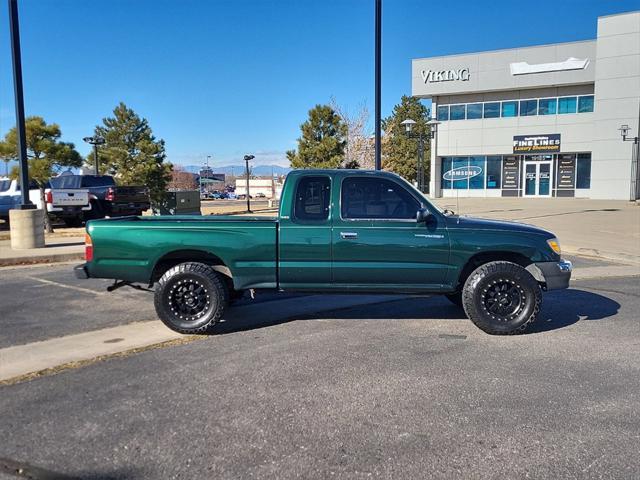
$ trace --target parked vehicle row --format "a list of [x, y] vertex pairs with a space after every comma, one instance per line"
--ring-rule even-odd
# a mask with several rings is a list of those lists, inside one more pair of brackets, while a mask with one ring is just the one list
[[[61, 220], [68, 226], [79, 226], [84, 222], [93, 219], [131, 215], [140, 215], [150, 207], [149, 190], [144, 186], [117, 186], [113, 177], [106, 175], [99, 176], [93, 175], [62, 175], [57, 177], [52, 177], [45, 186], [43, 200], [39, 189], [35, 183], [30, 184], [29, 199], [39, 208], [46, 208], [49, 214]], [[9, 216], [9, 211], [17, 206], [21, 201], [20, 182], [3, 177], [0, 181], [0, 218], [8, 222]]]
[[[85, 189], [54, 188], [49, 183], [45, 186], [43, 199], [39, 188], [34, 184], [30, 184], [29, 199], [37, 208], [42, 209], [46, 208], [47, 212], [63, 221], [67, 226], [81, 226], [82, 219], [86, 217], [92, 209], [89, 192]], [[9, 216], [9, 210], [15, 208], [21, 201], [21, 190], [18, 180], [3, 179], [1, 184], [0, 197], [0, 218], [8, 222]]]
[[141, 215], [143, 211], [148, 210], [150, 206], [149, 192], [146, 186], [117, 186], [114, 177], [107, 175], [63, 175], [50, 179], [50, 183], [53, 188], [59, 188], [67, 190], [87, 190], [90, 195], [92, 210], [83, 220], [102, 218], [106, 216], [113, 217], [131, 215]]

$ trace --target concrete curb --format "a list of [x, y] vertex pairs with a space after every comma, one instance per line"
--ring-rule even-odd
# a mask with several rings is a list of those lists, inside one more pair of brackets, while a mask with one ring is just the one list
[[587, 257], [599, 260], [609, 260], [616, 263], [640, 265], [640, 256], [628, 255], [612, 252], [604, 252], [599, 250], [579, 247], [562, 245], [562, 254], [572, 255], [580, 257]]
[[84, 260], [84, 251], [80, 252], [74, 252], [55, 254], [44, 256], [26, 256], [22, 257], [0, 258], [0, 267], [27, 265], [37, 264], [58, 263], [80, 260]]

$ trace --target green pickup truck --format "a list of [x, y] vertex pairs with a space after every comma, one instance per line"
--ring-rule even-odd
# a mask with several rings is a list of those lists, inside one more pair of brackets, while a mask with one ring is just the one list
[[541, 306], [542, 291], [568, 287], [572, 269], [571, 262], [561, 260], [559, 243], [552, 233], [530, 225], [464, 217], [438, 208], [402, 178], [388, 172], [349, 170], [300, 170], [289, 173], [282, 192], [280, 211], [278, 217], [224, 216], [181, 216], [131, 217], [97, 220], [88, 222], [86, 240], [86, 263], [74, 268], [78, 278], [108, 278], [116, 280], [110, 290], [126, 285], [144, 284], [154, 288], [154, 301], [158, 316], [171, 329], [184, 333], [200, 333], [211, 329], [223, 315], [228, 305], [248, 290], [263, 289], [300, 292], [442, 294], [465, 311], [468, 317], [482, 330], [491, 334], [512, 334], [521, 332], [537, 318]]

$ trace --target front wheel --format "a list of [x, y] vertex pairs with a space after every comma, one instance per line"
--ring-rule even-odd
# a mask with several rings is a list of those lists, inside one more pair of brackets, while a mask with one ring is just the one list
[[487, 333], [497, 335], [507, 335], [521, 333], [532, 323], [536, 320], [541, 306], [542, 294], [539, 284], [529, 272], [518, 264], [504, 261], [496, 261], [482, 265], [472, 272], [465, 283], [462, 293], [462, 304], [467, 315], [475, 325]]
[[155, 308], [159, 318], [171, 329], [180, 333], [189, 334], [204, 333], [213, 327], [222, 316], [229, 300], [229, 292], [222, 275], [214, 270], [209, 266], [201, 263], [187, 262], [178, 265], [170, 269], [161, 277], [155, 290], [154, 299]]

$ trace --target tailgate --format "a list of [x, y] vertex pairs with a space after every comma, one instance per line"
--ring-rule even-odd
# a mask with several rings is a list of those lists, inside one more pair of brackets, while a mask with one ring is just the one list
[[89, 194], [88, 190], [78, 190], [52, 189], [51, 191], [52, 200], [51, 204], [55, 207], [80, 206], [84, 206], [89, 204]]
[[135, 203], [149, 202], [149, 197], [148, 188], [144, 186], [119, 186], [115, 188], [115, 202], [120, 203], [130, 203], [137, 202]]

